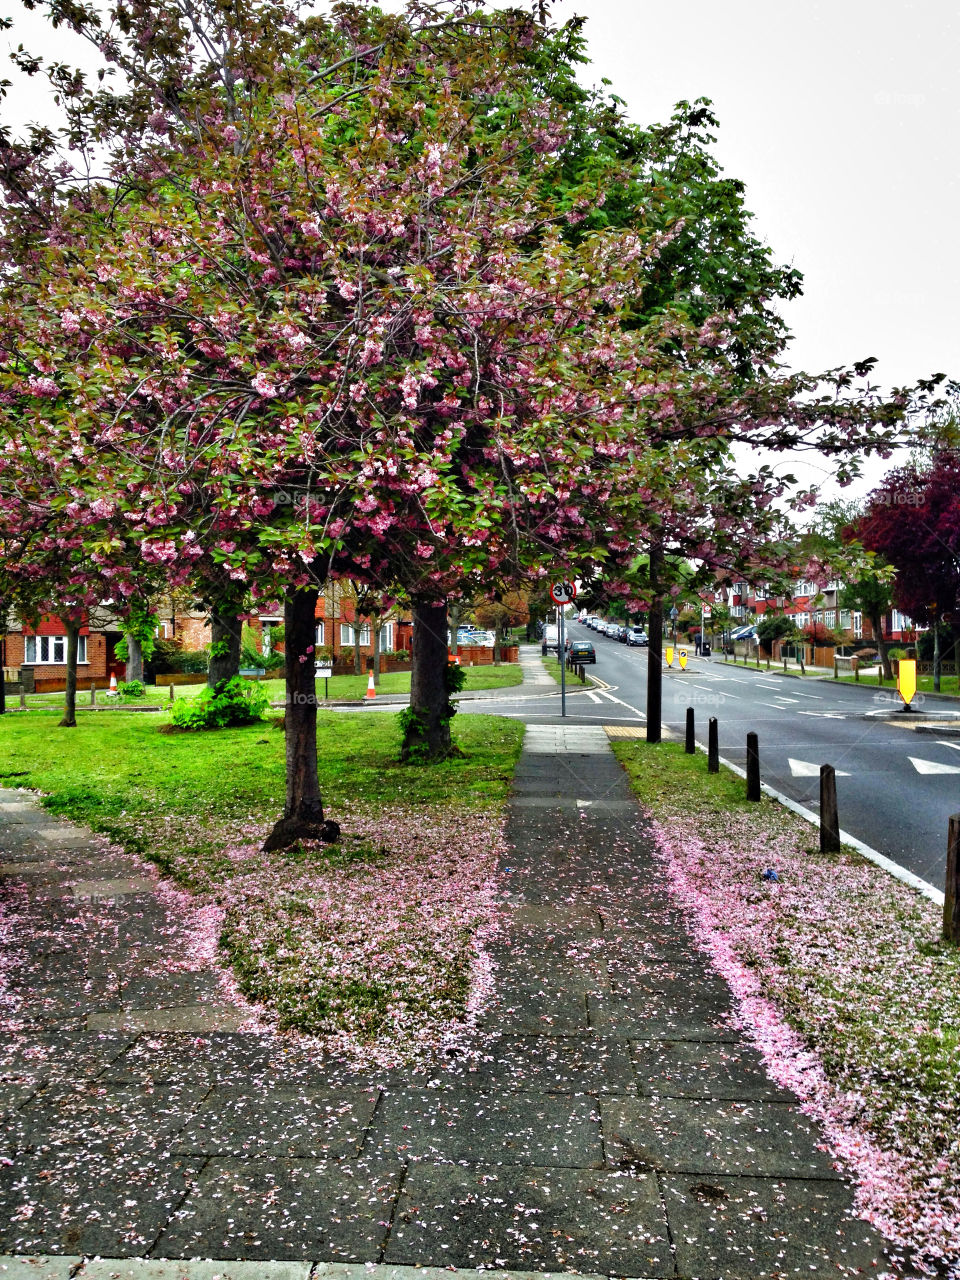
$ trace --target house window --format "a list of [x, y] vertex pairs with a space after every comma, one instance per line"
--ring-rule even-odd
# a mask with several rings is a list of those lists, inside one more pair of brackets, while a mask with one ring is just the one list
[[862, 638], [863, 633], [862, 620], [862, 612], [858, 611], [854, 611], [852, 615], [852, 627], [855, 638]]
[[[66, 636], [24, 636], [25, 648], [24, 663], [28, 665], [66, 665]], [[87, 655], [87, 636], [79, 636], [78, 641], [78, 664], [86, 664], [88, 660]]]
[[341, 622], [340, 633], [340, 639], [341, 645], [353, 645], [353, 627], [347, 624]]
[[383, 624], [380, 634], [380, 647], [381, 651], [393, 651], [394, 647], [394, 624], [391, 622]]
[[828, 628], [834, 628], [836, 621], [836, 612], [833, 610], [826, 611], [824, 616], [825, 624]]
[[319, 621], [316, 625], [316, 635], [315, 644], [322, 647], [325, 643], [325, 625], [324, 621]]

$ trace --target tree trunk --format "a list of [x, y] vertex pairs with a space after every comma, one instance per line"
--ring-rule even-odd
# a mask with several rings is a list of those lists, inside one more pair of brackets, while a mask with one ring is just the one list
[[315, 666], [316, 606], [320, 592], [313, 588], [306, 590], [290, 590], [286, 596], [284, 611], [286, 699], [284, 719], [286, 756], [286, 802], [283, 816], [274, 827], [263, 847], [264, 851], [286, 848], [303, 840], [334, 842], [340, 837], [339, 825], [324, 818], [318, 775], [316, 722], [317, 706]]
[[869, 617], [876, 641], [884, 678], [889, 680], [893, 680], [893, 673], [888, 654], [888, 642], [883, 638], [882, 619], [882, 613], [870, 613]]
[[131, 635], [126, 636], [128, 656], [125, 668], [125, 681], [129, 683], [134, 681], [142, 683], [144, 672], [141, 640]]
[[[6, 661], [6, 635], [0, 632], [0, 715], [5, 714], [6, 710], [5, 680], [3, 668]], [[5, 627], [6, 623], [5, 611], [5, 607], [2, 601], [0, 601], [0, 626]]]
[[382, 622], [377, 618], [373, 618], [371, 622], [372, 636], [372, 666], [375, 686], [379, 686], [381, 670], [381, 644]]
[[353, 629], [354, 641], [354, 673], [359, 676], [363, 674], [361, 648], [361, 628], [359, 616], [355, 616]]
[[499, 666], [502, 661], [503, 633], [503, 622], [498, 618], [495, 622], [494, 635], [493, 660], [495, 666]]
[[242, 624], [239, 617], [233, 612], [220, 612], [215, 610], [210, 613], [211, 633], [211, 654], [207, 684], [211, 689], [220, 682], [237, 676], [239, 672]]
[[66, 682], [64, 714], [59, 727], [76, 727], [77, 664], [78, 656], [79, 625], [74, 623], [66, 623], [67, 642], [66, 665]]
[[[648, 624], [648, 672], [646, 713], [647, 717], [646, 736], [648, 742], [660, 742], [662, 734], [662, 656], [663, 634], [663, 601], [660, 595], [656, 594], [650, 606]], [[651, 588], [654, 592], [659, 593], [659, 571], [664, 557], [660, 543], [651, 543], [649, 560]]]
[[458, 656], [459, 652], [458, 632], [459, 628], [459, 622], [462, 610], [460, 602], [456, 601], [450, 608], [449, 615], [449, 628], [451, 637], [450, 644], [450, 651], [454, 657]]
[[446, 602], [414, 598], [412, 602], [413, 634], [411, 657], [411, 696], [410, 709], [414, 714], [406, 724], [400, 759], [405, 762], [443, 759], [453, 754], [450, 727], [449, 701], [446, 676], [448, 657]]

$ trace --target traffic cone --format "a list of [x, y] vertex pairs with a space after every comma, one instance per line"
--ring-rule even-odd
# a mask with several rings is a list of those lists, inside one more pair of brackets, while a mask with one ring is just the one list
[[112, 673], [110, 678], [109, 693], [112, 694], [117, 694], [118, 690], [117, 679], [115, 673]]
[[365, 695], [367, 699], [373, 699], [376, 697], [376, 693], [373, 670], [371, 670], [369, 674], [367, 691]]

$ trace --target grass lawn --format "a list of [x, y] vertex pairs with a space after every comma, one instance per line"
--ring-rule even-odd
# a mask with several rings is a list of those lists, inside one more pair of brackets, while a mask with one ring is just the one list
[[[960, 677], [952, 676], [941, 676], [941, 687], [938, 696], [943, 695], [956, 696], [960, 695]], [[876, 674], [870, 675], [864, 675], [861, 671], [861, 677], [858, 683], [853, 675], [845, 675], [838, 678], [839, 682], [863, 684], [869, 686], [880, 687]], [[925, 693], [933, 693], [933, 676], [919, 676], [917, 680], [918, 692]], [[893, 690], [896, 686], [896, 681], [884, 680], [883, 687]]]
[[744, 781], [727, 770], [710, 776], [704, 755], [687, 756], [679, 743], [614, 742], [638, 796], [656, 820], [660, 853], [692, 929], [738, 995], [744, 1023], [760, 1047], [775, 1079], [796, 1090], [825, 1128], [832, 1145], [860, 1183], [861, 1202], [889, 1237], [931, 1261], [944, 1257], [960, 1263], [960, 951], [941, 941], [941, 909], [850, 850], [822, 856], [816, 829], [774, 801], [746, 802]]
[[222, 941], [245, 994], [271, 1009], [281, 1027], [392, 1045], [394, 1056], [410, 1039], [462, 1017], [470, 983], [474, 933], [484, 923], [502, 821], [500, 813], [522, 742], [523, 725], [495, 717], [462, 716], [453, 727], [462, 756], [431, 766], [399, 765], [397, 716], [319, 712], [318, 767], [328, 813], [344, 828], [342, 844], [263, 855], [258, 847], [283, 806], [285, 736], [275, 717], [252, 726], [201, 733], [170, 733], [166, 718], [118, 712], [81, 717], [75, 729], [58, 729], [56, 711], [0, 717], [0, 784], [42, 791], [48, 809], [110, 836], [112, 840], [156, 863], [178, 886], [223, 909]]
[[[518, 663], [465, 667], [467, 690], [480, 690], [518, 685], [522, 682], [522, 672]], [[355, 699], [365, 697], [369, 676], [340, 675], [316, 681], [320, 698], [326, 697], [325, 683], [328, 687], [330, 699]], [[97, 706], [114, 708], [140, 705], [165, 706], [169, 700], [169, 689], [163, 686], [149, 686], [144, 699], [120, 700], [108, 698], [105, 691], [97, 690]], [[410, 671], [401, 671], [381, 674], [378, 695], [410, 693]], [[63, 708], [63, 693], [27, 695], [27, 709], [46, 708]], [[272, 701], [281, 701], [284, 695], [284, 680], [279, 678], [262, 680]], [[201, 684], [174, 685], [176, 698], [195, 697], [205, 686]], [[89, 707], [89, 690], [78, 690], [78, 710]], [[19, 706], [18, 695], [8, 696], [8, 705], [13, 708]]]

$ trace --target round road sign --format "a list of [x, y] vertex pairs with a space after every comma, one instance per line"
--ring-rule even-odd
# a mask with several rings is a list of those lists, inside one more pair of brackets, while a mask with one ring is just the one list
[[559, 581], [551, 584], [549, 591], [552, 600], [559, 605], [563, 605], [571, 603], [576, 597], [577, 591], [574, 583], [567, 581]]

